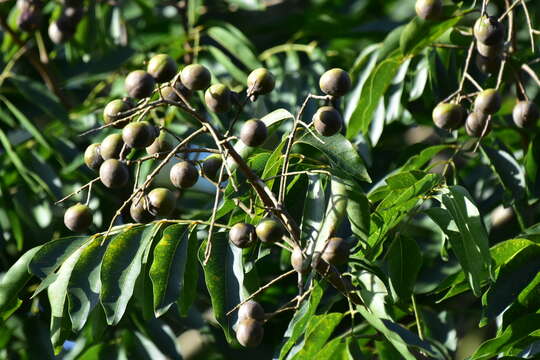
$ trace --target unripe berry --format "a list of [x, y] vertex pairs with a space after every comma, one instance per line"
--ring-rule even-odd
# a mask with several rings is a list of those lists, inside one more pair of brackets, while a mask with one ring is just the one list
[[[211, 155], [204, 160], [202, 164], [202, 173], [205, 177], [214, 182], [218, 182], [221, 169], [223, 161], [220, 155]], [[227, 174], [225, 168], [223, 171], [222, 182], [227, 178]]]
[[189, 90], [194, 91], [205, 90], [210, 86], [211, 80], [211, 74], [209, 70], [205, 67], [199, 64], [192, 64], [187, 66], [182, 70], [180, 75], [181, 81]]
[[121, 151], [124, 144], [121, 134], [114, 133], [116, 134], [111, 134], [106, 137], [102, 142], [100, 148], [101, 157], [105, 160], [112, 159], [119, 159]]
[[240, 248], [246, 248], [251, 246], [256, 240], [256, 235], [255, 228], [253, 225], [245, 223], [237, 223], [230, 229], [229, 234], [229, 240], [236, 246]]
[[169, 81], [176, 75], [177, 71], [177, 65], [173, 58], [166, 54], [157, 54], [152, 57], [149, 61], [147, 67], [147, 72], [154, 78], [157, 83], [161, 83]]
[[269, 93], [274, 89], [275, 85], [275, 81], [273, 76], [267, 69], [263, 68], [259, 68], [252, 71], [249, 75], [247, 79], [248, 93], [254, 95], [263, 95]]
[[155, 85], [155, 81], [153, 77], [145, 71], [141, 70], [137, 70], [129, 73], [125, 80], [124, 86], [129, 96], [137, 99], [141, 99], [146, 98], [151, 96]]
[[472, 137], [481, 137], [487, 122], [488, 124], [484, 134], [484, 136], [488, 134], [491, 130], [491, 122], [488, 123], [488, 119], [489, 116], [477, 112], [473, 112], [468, 115], [465, 125], [465, 129], [467, 134]]
[[531, 128], [535, 126], [539, 118], [539, 111], [538, 107], [535, 103], [528, 101], [519, 101], [515, 106], [513, 110], [513, 120], [517, 127], [522, 128]]
[[122, 133], [122, 139], [129, 147], [137, 149], [144, 148], [152, 144], [156, 137], [156, 131], [154, 126], [145, 121], [136, 122], [130, 123], [123, 128]]
[[448, 130], [454, 130], [459, 128], [463, 124], [464, 120], [465, 114], [464, 110], [461, 105], [452, 103], [442, 103], [442, 102], [437, 105], [433, 111], [432, 116], [434, 122], [437, 127]]
[[480, 55], [487, 58], [501, 58], [504, 52], [504, 44], [500, 43], [492, 45], [486, 45], [482, 43], [478, 42], [477, 41], [476, 48], [477, 50]]
[[240, 321], [236, 331], [236, 337], [238, 341], [242, 346], [247, 347], [257, 347], [262, 341], [264, 334], [264, 330], [260, 322], [256, 320], [252, 319], [245, 319]]
[[95, 143], [90, 145], [86, 148], [84, 155], [84, 161], [87, 167], [93, 170], [98, 170], [101, 165], [104, 161], [100, 153], [100, 145], [99, 143]]
[[240, 138], [244, 144], [251, 147], [255, 147], [260, 145], [264, 143], [268, 135], [268, 131], [266, 125], [261, 120], [255, 119], [250, 119], [243, 124], [240, 134]]
[[315, 128], [320, 135], [325, 136], [332, 136], [340, 131], [343, 125], [343, 121], [341, 116], [339, 112], [334, 108], [330, 106], [324, 106], [319, 108], [313, 116], [312, 120], [314, 124]]
[[180, 80], [178, 78], [174, 86], [174, 90], [172, 86], [165, 86], [161, 88], [161, 93], [164, 99], [166, 100], [178, 102], [182, 99], [178, 96], [177, 92], [181, 94], [185, 99], [189, 99], [191, 97], [192, 93], [191, 91], [184, 86]]
[[500, 109], [502, 100], [497, 90], [495, 89], [486, 89], [478, 94], [475, 100], [474, 105], [474, 111], [486, 115], [491, 115], [496, 113]]
[[[103, 114], [103, 119], [105, 124], [109, 124], [119, 120], [118, 114], [128, 111], [132, 108], [132, 104], [128, 100], [120, 99], [115, 99], [108, 103], [104, 109]], [[114, 125], [114, 127], [119, 129], [124, 127], [129, 121], [129, 119], [125, 119], [125, 121], [122, 121]]]
[[85, 232], [92, 223], [92, 213], [88, 206], [79, 203], [67, 209], [64, 215], [64, 223], [67, 228], [74, 232]]
[[67, 27], [63, 27], [62, 23], [59, 18], [59, 20], [53, 22], [49, 24], [48, 30], [48, 34], [51, 41], [55, 44], [61, 44], [66, 42], [72, 38], [74, 34], [74, 30]]
[[263, 219], [256, 227], [256, 232], [257, 236], [262, 242], [269, 243], [274, 243], [280, 241], [283, 235], [283, 229], [280, 223], [273, 219]]
[[307, 273], [309, 269], [305, 260], [303, 256], [302, 251], [299, 247], [295, 247], [291, 255], [291, 264], [294, 270], [299, 273], [301, 274], [305, 274]]
[[104, 161], [99, 170], [101, 182], [107, 187], [113, 189], [120, 188], [124, 186], [128, 183], [129, 177], [129, 171], [126, 165], [118, 160], [114, 159], [109, 159]]
[[191, 162], [183, 161], [176, 164], [171, 168], [170, 173], [170, 180], [174, 187], [181, 189], [192, 187], [197, 182], [199, 175], [197, 169]]
[[168, 133], [164, 131], [160, 131], [159, 134], [152, 143], [152, 144], [146, 147], [146, 152], [150, 155], [161, 154], [160, 159], [166, 156], [168, 152], [172, 151], [173, 147], [173, 139]]
[[488, 45], [494, 45], [502, 43], [504, 40], [504, 29], [503, 25], [499, 22], [497, 18], [492, 16], [490, 17], [485, 16], [481, 16], [475, 23], [473, 31], [474, 31], [474, 35], [477, 41], [483, 44]]
[[205, 93], [205, 102], [208, 108], [212, 111], [218, 113], [228, 112], [231, 107], [231, 93], [229, 89], [225, 85], [221, 84], [214, 84], [207, 89]]
[[416, 14], [421, 18], [425, 20], [435, 20], [440, 18], [442, 14], [442, 0], [417, 0], [415, 6]]
[[139, 198], [133, 199], [130, 209], [130, 215], [135, 222], [140, 223], [147, 223], [153, 221], [154, 217], [145, 207], [145, 199]]
[[329, 239], [323, 251], [321, 256], [323, 260], [330, 264], [337, 265], [345, 264], [348, 260], [349, 254], [349, 246], [343, 238], [339, 237], [334, 237]]
[[148, 195], [149, 211], [152, 215], [160, 217], [164, 217], [168, 216], [172, 213], [176, 206], [176, 199], [173, 193], [169, 190], [165, 188], [156, 188], [151, 191]]
[[320, 88], [325, 94], [330, 95], [336, 97], [340, 97], [344, 95], [350, 91], [352, 85], [351, 80], [349, 74], [345, 71], [339, 68], [334, 68], [327, 71], [320, 77], [319, 84]]
[[250, 300], [242, 304], [238, 312], [238, 319], [241, 321], [245, 319], [253, 319], [259, 321], [263, 321], [265, 317], [265, 313], [263, 308], [257, 301]]

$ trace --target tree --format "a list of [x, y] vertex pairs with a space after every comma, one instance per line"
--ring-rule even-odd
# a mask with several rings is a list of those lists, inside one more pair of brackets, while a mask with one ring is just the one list
[[379, 359], [533, 357], [538, 353], [540, 256], [537, 207], [538, 55], [536, 43], [538, 4], [525, 1], [443, 3], [439, 1], [387, 2], [324, 1], [275, 3], [266, 1], [108, 2], [19, 0], [0, 2], [3, 56], [0, 95], [0, 214], [3, 274], [0, 279], [1, 357], [6, 358], [223, 358], [255, 356], [284, 359], [375, 358]]

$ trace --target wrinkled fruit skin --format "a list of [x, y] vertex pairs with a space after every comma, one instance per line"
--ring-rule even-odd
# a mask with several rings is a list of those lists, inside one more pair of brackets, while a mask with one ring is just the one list
[[195, 185], [198, 180], [199, 176], [198, 172], [195, 166], [191, 163], [187, 161], [183, 161], [176, 164], [171, 168], [170, 173], [170, 180], [174, 187], [181, 189], [189, 188]]
[[522, 128], [530, 128], [535, 126], [538, 120], [540, 115], [538, 107], [535, 103], [528, 101], [519, 101], [515, 106], [513, 110], [513, 120], [517, 127]]
[[335, 68], [325, 72], [320, 78], [319, 83], [320, 88], [325, 94], [330, 95], [336, 97], [340, 97], [344, 95], [350, 91], [352, 85], [351, 80], [349, 74], [345, 71], [339, 68]]
[[164, 217], [168, 216], [172, 213], [176, 206], [176, 199], [173, 193], [169, 190], [165, 188], [155, 188], [148, 194], [149, 210], [152, 215], [160, 217]]
[[242, 346], [247, 347], [255, 347], [259, 345], [262, 341], [264, 334], [264, 330], [260, 322], [256, 320], [252, 319], [245, 319], [240, 322], [236, 331], [236, 337], [238, 341]]
[[349, 253], [349, 246], [343, 238], [338, 237], [334, 237], [329, 239], [321, 256], [323, 260], [330, 264], [337, 265], [342, 265], [348, 261]]
[[341, 116], [339, 112], [334, 108], [330, 106], [323, 106], [318, 109], [312, 118], [315, 128], [320, 135], [325, 136], [331, 136], [339, 132], [343, 125], [343, 121]]
[[432, 116], [434, 122], [437, 127], [448, 130], [453, 130], [458, 129], [462, 125], [464, 121], [464, 117], [465, 113], [461, 105], [457, 104], [449, 103], [439, 103], [433, 111]]
[[493, 89], [486, 89], [477, 95], [475, 100], [474, 107], [475, 112], [478, 112], [485, 115], [491, 115], [496, 113], [500, 109], [502, 101], [500, 95], [497, 90]]
[[155, 85], [155, 81], [153, 77], [148, 73], [142, 70], [136, 70], [129, 73], [124, 82], [125, 89], [130, 97], [137, 99], [141, 99], [146, 98], [151, 96]]
[[417, 16], [425, 20], [436, 20], [440, 18], [442, 14], [442, 0], [417, 0], [415, 5], [415, 9]]
[[240, 321], [247, 319], [253, 319], [259, 321], [263, 321], [265, 317], [265, 313], [263, 308], [257, 301], [250, 300], [243, 304], [240, 308], [238, 312], [238, 317]]
[[64, 223], [67, 228], [74, 232], [85, 232], [92, 223], [92, 213], [88, 206], [79, 203], [67, 209], [64, 215]]
[[263, 144], [266, 139], [268, 135], [268, 131], [266, 125], [261, 120], [255, 119], [250, 119], [244, 123], [241, 129], [240, 138], [244, 144], [251, 147], [255, 147]]
[[212, 111], [218, 113], [223, 113], [229, 111], [231, 107], [231, 93], [229, 89], [225, 85], [221, 84], [214, 84], [207, 89], [205, 93], [205, 102], [208, 108]]
[[476, 65], [478, 69], [482, 72], [486, 74], [497, 74], [499, 70], [501, 65], [501, 61], [502, 61], [500, 56], [485, 57], [480, 54], [476, 54]]
[[256, 235], [255, 228], [253, 225], [245, 223], [237, 223], [230, 229], [229, 234], [229, 239], [233, 244], [239, 248], [245, 248], [250, 247], [254, 243], [256, 239]]
[[[481, 136], [488, 119], [488, 116], [476, 112], [472, 112], [467, 118], [465, 125], [466, 132], [469, 136], [474, 137], [479, 137]], [[491, 125], [490, 122], [484, 134], [484, 136], [488, 134], [491, 130]]]
[[146, 147], [146, 152], [150, 155], [161, 154], [161, 158], [165, 157], [168, 152], [172, 151], [173, 147], [172, 137], [168, 133], [164, 131], [160, 131], [159, 134], [152, 143], [152, 144]]
[[257, 237], [263, 242], [268, 243], [274, 243], [281, 240], [283, 234], [283, 230], [281, 224], [277, 221], [273, 219], [264, 219], [257, 225], [256, 230]]
[[99, 169], [104, 160], [101, 156], [100, 151], [100, 145], [99, 143], [95, 143], [90, 145], [86, 148], [84, 155], [84, 161], [87, 167], [94, 171]]
[[504, 52], [504, 45], [503, 43], [491, 45], [486, 45], [481, 43], [477, 43], [476, 48], [479, 54], [484, 57], [487, 58], [501, 58]]
[[496, 17], [491, 17], [481, 16], [476, 22], [473, 29], [476, 40], [481, 43], [487, 45], [494, 45], [502, 43], [504, 40], [504, 26], [500, 23]]
[[121, 134], [111, 134], [106, 137], [102, 142], [100, 148], [101, 157], [105, 160], [114, 159], [118, 159], [120, 155], [122, 148], [124, 144]]
[[299, 273], [302, 274], [306, 274], [309, 270], [307, 265], [304, 259], [302, 254], [302, 250], [299, 248], [295, 248], [292, 253], [291, 256], [291, 264], [294, 270]]
[[[219, 155], [213, 155], [208, 157], [203, 161], [202, 168], [202, 173], [205, 177], [214, 182], [217, 183], [219, 179], [220, 170], [223, 163], [223, 161]], [[224, 168], [223, 172], [222, 181], [223, 181], [228, 177]]]
[[177, 65], [175, 61], [169, 55], [165, 54], [157, 54], [150, 59], [147, 66], [147, 72], [154, 78], [157, 83], [161, 83], [169, 81], [176, 75], [177, 71]]
[[262, 95], [270, 93], [274, 89], [275, 85], [275, 80], [273, 76], [267, 69], [263, 68], [259, 68], [252, 71], [249, 75], [247, 79], [248, 93], [254, 95]]
[[[126, 112], [132, 108], [132, 104], [130, 102], [123, 99], [115, 99], [108, 103], [104, 109], [103, 114], [103, 119], [105, 124], [109, 124], [119, 120], [117, 117], [120, 113]], [[112, 126], [119, 129], [124, 127], [130, 120], [124, 120]]]
[[154, 218], [154, 217], [144, 206], [144, 200], [139, 197], [133, 200], [131, 205], [130, 208], [130, 215], [135, 222], [140, 223], [146, 223], [151, 222]]
[[151, 145], [154, 141], [156, 137], [156, 131], [154, 127], [145, 121], [139, 121], [141, 122], [130, 123], [123, 128], [122, 133], [122, 139], [129, 147], [137, 149], [145, 148]]
[[127, 166], [123, 163], [118, 160], [114, 159], [109, 159], [104, 161], [99, 170], [100, 178], [101, 182], [107, 187], [113, 189], [121, 188], [127, 184], [129, 179], [129, 172]]
[[210, 86], [211, 80], [211, 74], [209, 70], [205, 67], [199, 64], [192, 64], [187, 66], [182, 70], [180, 75], [181, 81], [188, 90], [194, 91], [205, 90]]

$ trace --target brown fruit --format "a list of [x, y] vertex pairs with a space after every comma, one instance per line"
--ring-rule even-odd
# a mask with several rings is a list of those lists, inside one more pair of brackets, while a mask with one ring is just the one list
[[498, 21], [497, 17], [489, 16], [491, 17], [484, 16], [480, 16], [475, 23], [473, 30], [476, 40], [481, 43], [487, 45], [492, 45], [501, 44], [504, 40], [504, 26]]
[[237, 223], [230, 229], [229, 234], [229, 240], [236, 246], [240, 248], [246, 248], [251, 246], [256, 240], [256, 233], [255, 228], [253, 225], [245, 223]]
[[[488, 116], [475, 112], [473, 112], [468, 115], [465, 125], [465, 129], [467, 134], [472, 137], [480, 137], [488, 120]], [[484, 136], [488, 134], [491, 130], [491, 124], [489, 123], [485, 132]]]
[[[103, 114], [103, 119], [105, 124], [109, 124], [118, 120], [118, 114], [128, 111], [132, 108], [132, 103], [124, 99], [115, 99], [108, 103], [104, 109]], [[129, 121], [127, 118], [125, 121], [122, 121], [114, 125], [114, 127], [119, 129], [124, 127]]]
[[152, 143], [152, 144], [146, 147], [146, 152], [150, 155], [161, 154], [160, 158], [164, 157], [174, 148], [172, 136], [170, 136], [166, 131], [160, 131], [159, 134]]
[[64, 215], [64, 223], [67, 228], [74, 232], [85, 232], [92, 223], [92, 213], [89, 207], [80, 203], [79, 204], [74, 205], [67, 209]]
[[161, 88], [161, 93], [164, 99], [166, 100], [178, 102], [182, 99], [178, 96], [177, 92], [184, 96], [185, 99], [189, 99], [190, 96], [191, 98], [192, 93], [190, 90], [185, 87], [179, 78], [178, 78], [174, 86], [174, 90], [172, 86], [165, 86]]
[[236, 331], [236, 337], [238, 341], [242, 346], [247, 347], [257, 347], [262, 341], [264, 334], [264, 330], [261, 323], [256, 320], [252, 319], [245, 319], [240, 321]]
[[207, 89], [205, 93], [205, 102], [208, 108], [212, 111], [217, 113], [221, 113], [229, 111], [231, 107], [231, 93], [229, 89], [225, 85], [221, 84], [214, 84]]
[[188, 89], [192, 91], [196, 91], [203, 90], [207, 89], [210, 85], [211, 81], [211, 74], [209, 70], [205, 67], [199, 64], [192, 64], [187, 66], [182, 70], [180, 75], [181, 81], [186, 87]]
[[51, 41], [55, 44], [61, 44], [66, 42], [72, 38], [74, 34], [74, 30], [68, 27], [64, 27], [62, 23], [59, 18], [59, 20], [53, 22], [49, 24], [48, 30], [48, 34]]
[[183, 161], [176, 164], [171, 168], [170, 173], [170, 181], [175, 187], [180, 189], [192, 187], [198, 181], [199, 175], [197, 169], [191, 162]]
[[154, 188], [148, 195], [149, 212], [155, 216], [164, 217], [168, 216], [172, 213], [176, 206], [176, 199], [174, 194], [169, 190], [165, 188]]
[[482, 54], [476, 54], [476, 65], [479, 70], [484, 73], [489, 74], [497, 74], [500, 68], [501, 64], [501, 57], [499, 56], [486, 57], [481, 55]]
[[120, 188], [124, 186], [128, 183], [129, 177], [129, 170], [125, 164], [116, 159], [109, 159], [104, 161], [99, 170], [100, 178], [101, 182], [107, 187], [113, 189]]
[[337, 265], [345, 264], [348, 260], [349, 254], [349, 246], [343, 238], [339, 237], [334, 237], [329, 239], [321, 255], [322, 259], [330, 264]]
[[433, 121], [437, 127], [448, 130], [454, 130], [459, 128], [463, 124], [464, 120], [465, 114], [464, 110], [461, 105], [452, 103], [442, 103], [442, 102], [437, 105], [433, 111], [432, 115]]
[[307, 262], [304, 258], [302, 252], [302, 251], [299, 247], [295, 247], [291, 255], [291, 264], [294, 270], [299, 273], [302, 274], [306, 274], [309, 270]]
[[535, 126], [540, 116], [538, 106], [534, 103], [530, 101], [520, 101], [513, 107], [513, 120], [517, 127], [522, 128], [531, 128]]
[[425, 20], [436, 20], [440, 18], [442, 14], [442, 0], [417, 0], [415, 5], [415, 9], [418, 16], [419, 17]]
[[250, 119], [243, 124], [240, 134], [240, 138], [244, 144], [251, 147], [255, 147], [260, 145], [264, 143], [268, 135], [268, 131], [265, 123], [260, 120], [256, 119]]
[[169, 81], [176, 75], [177, 71], [177, 65], [173, 58], [166, 54], [157, 54], [152, 57], [149, 61], [147, 67], [147, 72], [154, 78], [157, 83], [161, 83]]
[[281, 225], [278, 221], [268, 218], [270, 219], [265, 219], [260, 222], [256, 227], [256, 232], [257, 236], [262, 242], [269, 243], [274, 243], [280, 241], [283, 235], [283, 229]]
[[269, 93], [274, 89], [275, 85], [275, 81], [273, 76], [267, 69], [263, 68], [259, 68], [252, 71], [249, 75], [247, 79], [248, 93], [254, 95], [263, 95]]
[[102, 142], [100, 147], [100, 151], [101, 155], [104, 160], [113, 159], [119, 159], [121, 151], [124, 144], [121, 134], [111, 134], [106, 137]]
[[504, 52], [504, 45], [503, 43], [491, 45], [486, 45], [482, 43], [477, 42], [476, 47], [478, 53], [482, 56], [488, 58], [501, 58]]
[[496, 113], [500, 109], [502, 100], [497, 90], [493, 89], [486, 89], [478, 94], [475, 100], [474, 105], [474, 111], [486, 115], [491, 115]]
[[141, 99], [146, 98], [151, 96], [155, 85], [155, 81], [153, 77], [148, 73], [142, 70], [137, 70], [129, 73], [125, 80], [124, 86], [129, 96], [137, 99]]
[[241, 321], [245, 319], [254, 319], [258, 321], [263, 321], [265, 317], [265, 313], [263, 308], [257, 301], [249, 300], [243, 304], [239, 309], [238, 314], [238, 319]]
[[136, 149], [145, 148], [151, 145], [154, 141], [156, 137], [156, 131], [154, 126], [145, 121], [141, 121], [139, 122], [133, 122], [126, 125], [122, 131], [122, 138], [125, 143], [130, 147]]
[[345, 71], [339, 68], [334, 68], [327, 71], [320, 77], [319, 84], [320, 88], [325, 94], [330, 95], [336, 97], [340, 97], [344, 95], [350, 91], [352, 85], [351, 80], [349, 74]]
[[315, 128], [320, 135], [325, 136], [332, 136], [340, 131], [343, 125], [343, 121], [341, 116], [339, 112], [334, 108], [330, 106], [324, 106], [319, 108], [313, 116], [312, 120], [314, 124]]
[[[204, 160], [202, 164], [202, 172], [203, 176], [216, 183], [218, 182], [221, 169], [223, 161], [220, 155], [211, 155]], [[226, 170], [224, 168], [223, 172], [222, 181], [226, 180], [227, 176]]]
[[135, 222], [140, 223], [147, 223], [153, 221], [154, 217], [145, 207], [145, 199], [138, 197], [132, 201], [130, 208], [130, 215]]
[[84, 155], [84, 161], [88, 168], [89, 168], [93, 170], [98, 170], [101, 165], [104, 161], [100, 153], [100, 145], [99, 143], [95, 143], [90, 145], [86, 148]]

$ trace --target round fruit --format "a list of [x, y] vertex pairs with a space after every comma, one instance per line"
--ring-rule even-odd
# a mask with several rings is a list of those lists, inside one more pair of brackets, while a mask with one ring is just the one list
[[[118, 120], [118, 114], [125, 112], [131, 109], [133, 105], [129, 101], [122, 99], [115, 99], [108, 103], [104, 109], [103, 114], [103, 119], [105, 124], [109, 124]], [[114, 125], [115, 128], [122, 128], [130, 121], [127, 119], [124, 121], [122, 121]]]
[[60, 19], [51, 23], [48, 28], [48, 34], [50, 39], [53, 43], [58, 44], [64, 43], [73, 37], [74, 33], [73, 29], [63, 27], [62, 23]]
[[269, 243], [274, 243], [281, 240], [283, 234], [283, 230], [281, 224], [277, 221], [273, 219], [263, 219], [256, 227], [256, 232], [257, 236], [262, 242]]
[[141, 99], [146, 98], [151, 96], [155, 85], [155, 81], [153, 77], [148, 73], [142, 70], [136, 70], [129, 73], [125, 80], [124, 86], [129, 96], [137, 99]]
[[249, 75], [247, 79], [248, 93], [252, 95], [263, 95], [269, 93], [274, 89], [275, 85], [275, 81], [273, 76], [267, 69], [263, 68], [259, 68], [252, 71]]
[[245, 319], [239, 322], [236, 332], [236, 337], [238, 341], [242, 346], [247, 347], [255, 347], [259, 345], [262, 341], [264, 334], [264, 330], [260, 322], [256, 320], [252, 319]]
[[291, 255], [291, 264], [294, 270], [299, 273], [304, 274], [308, 273], [308, 268], [307, 263], [304, 259], [301, 248], [296, 247], [293, 251]]
[[489, 115], [495, 114], [500, 108], [502, 100], [497, 90], [493, 89], [486, 89], [478, 94], [475, 100], [474, 105], [474, 111], [482, 114]]
[[452, 130], [459, 128], [463, 124], [464, 120], [465, 113], [461, 105], [452, 103], [444, 103], [442, 102], [437, 105], [433, 111], [432, 116], [434, 122], [436, 126], [443, 129]]
[[156, 82], [161, 83], [169, 81], [176, 75], [177, 71], [177, 65], [173, 58], [166, 54], [157, 54], [150, 59], [147, 66], [147, 72], [154, 78]]
[[199, 175], [197, 169], [191, 162], [183, 161], [176, 164], [171, 168], [170, 173], [170, 181], [175, 187], [180, 189], [192, 187], [197, 182]]
[[214, 112], [219, 113], [227, 112], [231, 107], [231, 93], [229, 89], [225, 85], [221, 84], [214, 84], [207, 89], [205, 93], [205, 102], [207, 106], [210, 110]]
[[181, 81], [186, 87], [188, 89], [192, 91], [205, 90], [210, 86], [211, 80], [211, 74], [209, 70], [205, 67], [199, 64], [192, 64], [187, 66], [182, 70], [180, 75]]
[[251, 147], [255, 147], [261, 145], [266, 139], [268, 135], [268, 131], [265, 123], [260, 120], [254, 119], [250, 119], [244, 123], [241, 129], [240, 138], [244, 144]]
[[159, 134], [152, 143], [152, 144], [146, 147], [146, 152], [150, 155], [161, 154], [161, 157], [164, 157], [168, 153], [174, 148], [173, 143], [172, 137], [168, 133], [164, 131], [160, 131]]
[[177, 92], [184, 96], [184, 98], [188, 99], [192, 94], [192, 92], [188, 89], [183, 84], [179, 78], [178, 78], [174, 86], [174, 90], [172, 86], [166, 86], [162, 88], [161, 89], [161, 93], [164, 99], [170, 101], [174, 101], [178, 102], [182, 99], [178, 96]]
[[237, 223], [230, 229], [229, 234], [229, 240], [236, 246], [240, 248], [245, 248], [250, 247], [254, 243], [256, 239], [256, 235], [255, 228], [253, 225], [245, 223]]
[[238, 313], [238, 317], [240, 321], [247, 319], [254, 319], [258, 321], [263, 321], [265, 317], [265, 313], [263, 308], [257, 301], [249, 300], [240, 306]]
[[139, 198], [133, 199], [130, 209], [130, 215], [135, 222], [140, 223], [147, 223], [153, 220], [154, 216], [145, 208], [145, 199]]
[[154, 127], [145, 121], [136, 122], [130, 123], [123, 128], [122, 133], [122, 139], [129, 147], [138, 149], [147, 147], [151, 145], [154, 141], [156, 136], [156, 132]]
[[435, 20], [441, 17], [442, 13], [442, 0], [417, 0], [415, 5], [415, 9], [418, 16], [419, 17], [425, 20]]
[[325, 94], [330, 95], [335, 97], [339, 97], [344, 95], [350, 90], [352, 85], [351, 80], [349, 74], [345, 71], [339, 68], [334, 68], [327, 71], [320, 77], [319, 84], [320, 88]]
[[[202, 173], [205, 177], [214, 182], [218, 182], [221, 169], [223, 162], [221, 156], [217, 155], [211, 155], [204, 160], [202, 166]], [[225, 169], [223, 171], [222, 181], [226, 179], [227, 175]]]
[[330, 106], [323, 106], [318, 109], [312, 118], [315, 128], [320, 135], [325, 136], [331, 136], [337, 133], [341, 130], [343, 123], [342, 117], [338, 111], [334, 108]]
[[501, 57], [499, 56], [486, 57], [480, 54], [476, 54], [476, 65], [478, 69], [484, 73], [489, 74], [494, 74], [498, 73], [499, 70], [501, 65]]
[[498, 21], [497, 17], [493, 17], [481, 16], [475, 23], [473, 31], [476, 39], [479, 42], [486, 45], [494, 45], [502, 43], [504, 40], [504, 28], [502, 24]]
[[504, 50], [504, 45], [503, 43], [491, 45], [486, 45], [482, 43], [478, 42], [476, 45], [476, 48], [479, 54], [484, 57], [489, 58], [501, 58], [503, 54]]
[[90, 145], [86, 148], [86, 149], [84, 153], [84, 161], [88, 168], [89, 168], [93, 170], [98, 170], [102, 163], [103, 163], [103, 159], [100, 153], [100, 145], [99, 143], [95, 143]]
[[340, 265], [345, 263], [348, 261], [349, 253], [349, 247], [343, 238], [338, 237], [334, 237], [329, 239], [321, 256], [323, 260], [331, 264], [336, 265]]
[[19, 1], [18, 3], [20, 14], [17, 20], [17, 25], [20, 30], [28, 32], [34, 31], [40, 27], [43, 19], [42, 12], [42, 8], [43, 4], [39, 1]]
[[121, 134], [109, 134], [102, 142], [100, 148], [100, 152], [101, 156], [104, 160], [113, 159], [118, 159], [124, 144]]
[[64, 215], [64, 223], [66, 227], [72, 231], [77, 232], [82, 232], [87, 230], [92, 223], [92, 213], [89, 207], [80, 203], [74, 205], [67, 209]]
[[154, 188], [148, 195], [149, 211], [152, 215], [156, 216], [165, 217], [172, 213], [176, 206], [176, 199], [174, 194], [169, 190], [165, 188]]
[[104, 161], [99, 170], [100, 178], [101, 182], [107, 187], [113, 189], [120, 188], [124, 186], [128, 183], [129, 177], [129, 172], [127, 166], [123, 163], [116, 159], [109, 159]]
[[529, 128], [535, 126], [540, 116], [538, 107], [535, 103], [528, 101], [519, 101], [515, 106], [513, 110], [513, 120], [517, 127], [522, 128]]
[[[467, 134], [472, 137], [480, 137], [484, 131], [484, 127], [485, 127], [488, 120], [488, 116], [475, 112], [473, 112], [468, 115], [465, 125], [465, 129]], [[488, 134], [492, 130], [489, 122], [485, 131], [484, 136]]]

